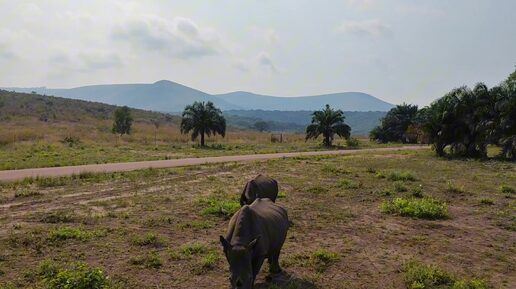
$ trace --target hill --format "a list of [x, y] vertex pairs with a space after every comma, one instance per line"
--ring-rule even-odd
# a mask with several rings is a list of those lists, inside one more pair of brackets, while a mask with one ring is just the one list
[[[230, 110], [224, 112], [228, 119], [233, 125], [243, 127], [252, 127], [256, 121], [262, 120], [268, 122], [271, 130], [276, 131], [296, 131], [294, 132], [304, 131], [306, 127], [311, 121], [311, 115], [313, 111], [278, 111], [256, 110]], [[346, 118], [345, 122], [352, 127], [352, 135], [368, 135], [369, 131], [380, 123], [380, 119], [385, 116], [386, 112], [382, 111], [345, 111], [344, 114]]]
[[216, 95], [217, 97], [242, 108], [248, 110], [256, 109], [261, 110], [299, 111], [306, 110], [312, 111], [322, 108], [326, 103], [335, 108], [338, 108], [347, 111], [387, 111], [391, 109], [393, 105], [368, 94], [359, 92], [348, 92], [311, 96], [289, 97], [283, 97], [260, 95], [247, 92], [232, 92], [232, 93]]
[[300, 110], [316, 110], [321, 108], [326, 104], [347, 111], [387, 111], [394, 106], [368, 94], [357, 92], [347, 92], [314, 96], [292, 97], [283, 97], [260, 95], [247, 92], [234, 92], [225, 94], [213, 95], [170, 81], [162, 80], [151, 84], [126, 84], [98, 85], [86, 86], [68, 89], [50, 89], [45, 87], [25, 88], [5, 88], [3, 89], [28, 93], [34, 92], [44, 95], [50, 95], [106, 103], [114, 105], [125, 105], [137, 108], [165, 112], [178, 112], [183, 110], [185, 106], [196, 101], [211, 101], [223, 110], [247, 110], [254, 109], [291, 111]]

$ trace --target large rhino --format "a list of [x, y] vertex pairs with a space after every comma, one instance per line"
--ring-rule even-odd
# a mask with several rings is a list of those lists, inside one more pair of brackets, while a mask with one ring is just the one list
[[265, 175], [260, 174], [253, 179], [247, 182], [242, 192], [240, 202], [241, 206], [246, 205], [244, 204], [250, 205], [255, 199], [260, 198], [268, 198], [274, 202], [276, 200], [278, 193], [278, 185], [277, 181]]
[[231, 276], [230, 280], [232, 288], [245, 289], [249, 289], [253, 288], [256, 277], [265, 259], [268, 259], [271, 274], [281, 272], [279, 261], [280, 251], [286, 238], [289, 225], [287, 210], [268, 199], [257, 199], [250, 205], [245, 205], [238, 210], [233, 216], [230, 221], [226, 237], [220, 236], [220, 241], [222, 244], [224, 252], [230, 267]]

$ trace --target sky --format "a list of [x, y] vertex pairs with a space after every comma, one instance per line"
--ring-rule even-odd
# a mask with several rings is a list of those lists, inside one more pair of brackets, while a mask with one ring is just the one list
[[365, 92], [392, 103], [409, 103], [426, 105], [455, 87], [483, 81], [490, 86], [497, 84], [516, 68], [516, 0], [432, 0], [339, 0], [304, 1], [300, 0], [134, 1], [125, 0], [49, 1], [0, 0], [0, 87], [34, 87], [67, 88], [96, 84], [129, 83], [151, 83], [165, 78], [212, 94], [240, 91], [279, 96], [301, 96], [350, 91]]

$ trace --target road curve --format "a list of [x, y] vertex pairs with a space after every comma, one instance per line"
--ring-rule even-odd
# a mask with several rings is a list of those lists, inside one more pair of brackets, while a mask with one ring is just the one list
[[14, 181], [32, 177], [49, 177], [66, 176], [88, 172], [97, 173], [117, 172], [137, 170], [151, 168], [165, 168], [197, 165], [214, 163], [235, 162], [263, 160], [304, 156], [325, 155], [342, 155], [369, 152], [377, 152], [407, 150], [427, 149], [429, 146], [404, 146], [400, 147], [377, 148], [365, 149], [336, 150], [326, 151], [295, 152], [285, 153], [259, 154], [209, 157], [189, 158], [178, 159], [162, 160], [99, 164], [92, 164], [86, 165], [40, 168], [13, 170], [4, 170], [0, 171], [0, 181]]

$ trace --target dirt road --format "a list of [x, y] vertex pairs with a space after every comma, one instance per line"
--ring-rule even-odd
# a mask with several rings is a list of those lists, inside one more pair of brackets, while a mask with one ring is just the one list
[[301, 152], [262, 154], [210, 157], [190, 158], [167, 160], [144, 161], [136, 162], [97, 164], [44, 168], [9, 170], [0, 171], [0, 181], [11, 181], [20, 180], [29, 177], [51, 177], [64, 176], [89, 172], [97, 173], [106, 172], [115, 172], [128, 171], [151, 168], [163, 168], [187, 166], [197, 165], [213, 163], [236, 162], [262, 160], [319, 155], [340, 155], [369, 152], [375, 152], [405, 150], [427, 149], [429, 146], [404, 146], [400, 147], [379, 148], [365, 149], [341, 150], [321, 151]]

